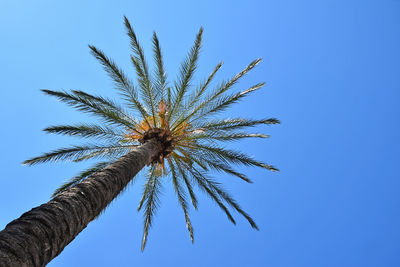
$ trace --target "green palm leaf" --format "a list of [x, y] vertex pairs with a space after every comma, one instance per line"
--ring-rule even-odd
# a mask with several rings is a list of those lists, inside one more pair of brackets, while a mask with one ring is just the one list
[[197, 183], [200, 189], [202, 189], [212, 200], [216, 202], [219, 207], [223, 210], [230, 221], [234, 224], [236, 224], [236, 222], [232, 216], [228, 209], [223, 203], [214, 189], [209, 187], [208, 179], [205, 176], [202, 172], [192, 167], [188, 169], [188, 170], [191, 175], [191, 176]]
[[223, 161], [223, 162], [236, 164], [240, 164], [248, 166], [255, 166], [267, 169], [273, 171], [280, 171], [273, 166], [256, 160], [244, 154], [237, 151], [222, 148], [216, 145], [207, 145], [195, 144], [195, 148], [199, 149], [212, 159], [218, 159]]
[[238, 118], [234, 118], [236, 119], [231, 119], [217, 120], [202, 122], [196, 124], [196, 128], [198, 128], [204, 131], [205, 130], [219, 130], [230, 131], [240, 129], [247, 127], [253, 127], [253, 126], [265, 124], [266, 125], [277, 124], [281, 123], [277, 119], [273, 118], [257, 120]]
[[191, 182], [190, 182], [184, 169], [181, 165], [179, 161], [176, 160], [175, 162], [177, 166], [179, 173], [184, 181], [187, 189], [189, 193], [193, 207], [197, 210], [198, 204], [197, 198], [193, 190]]
[[211, 189], [218, 193], [218, 195], [222, 197], [225, 201], [235, 209], [243, 216], [245, 217], [250, 224], [254, 229], [259, 230], [258, 226], [256, 224], [252, 218], [245, 212], [244, 212], [234, 199], [223, 189], [221, 187], [218, 183], [210, 179], [205, 178], [205, 180], [208, 184]]
[[43, 89], [42, 91], [47, 94], [56, 97], [60, 100], [76, 108], [81, 111], [86, 112], [98, 116], [108, 123], [116, 124], [118, 126], [124, 126], [128, 128], [133, 128], [131, 127], [137, 123], [120, 108], [110, 101], [103, 98], [99, 98], [88, 94], [87, 93], [83, 94], [78, 91], [72, 91], [72, 95], [66, 92]]
[[251, 134], [243, 132], [241, 133], [235, 133], [237, 132], [230, 133], [226, 133], [218, 131], [209, 131], [208, 133], [196, 134], [195, 136], [191, 137], [193, 140], [208, 140], [208, 141], [212, 140], [221, 141], [231, 141], [238, 140], [246, 138], [267, 138], [270, 136], [269, 135], [254, 133], [256, 134]]
[[76, 136], [86, 138], [91, 138], [93, 137], [98, 138], [107, 139], [111, 141], [115, 141], [116, 139], [120, 139], [124, 136], [122, 132], [117, 130], [110, 127], [97, 125], [93, 124], [80, 124], [76, 125], [67, 125], [51, 126], [44, 129], [45, 132], [49, 133], [65, 135], [72, 136]]
[[76, 162], [88, 159], [95, 157], [104, 156], [109, 156], [118, 155], [126, 151], [133, 146], [131, 145], [108, 145], [104, 146], [96, 145], [86, 145], [82, 146], [73, 146], [69, 148], [65, 148], [57, 149], [53, 151], [46, 153], [23, 162], [24, 165], [32, 165], [54, 161], [54, 162], [59, 161], [71, 160]]
[[117, 87], [127, 102], [129, 106], [140, 113], [143, 119], [145, 119], [149, 116], [145, 109], [143, 105], [139, 100], [134, 86], [132, 82], [128, 79], [122, 70], [116, 65], [114, 61], [109, 58], [100, 50], [93, 46], [89, 45], [92, 53], [95, 57], [103, 66], [106, 71], [114, 81]]
[[172, 180], [173, 182], [174, 188], [178, 198], [178, 200], [181, 206], [185, 216], [186, 225], [189, 232], [192, 243], [194, 242], [193, 226], [192, 225], [189, 216], [188, 212], [188, 208], [186, 198], [183, 190], [181, 186], [180, 182], [177, 177], [174, 164], [173, 164], [171, 159], [168, 159], [168, 162], [171, 169]]
[[155, 85], [154, 87], [156, 91], [156, 93], [158, 97], [156, 99], [159, 101], [165, 98], [164, 93], [165, 88], [167, 83], [167, 77], [166, 72], [164, 68], [164, 64], [161, 50], [158, 38], [155, 32], [154, 31], [152, 40], [153, 42], [153, 47], [154, 59], [156, 63], [157, 68], [155, 72], [156, 76], [155, 81]]
[[161, 185], [160, 179], [155, 176], [153, 171], [152, 172], [147, 182], [144, 197], [144, 203], [145, 207], [144, 214], [144, 226], [141, 251], [142, 250], [143, 251], [145, 247], [147, 241], [148, 231], [152, 224], [152, 219], [158, 207], [159, 200], [159, 196]]
[[175, 85], [176, 91], [174, 101], [170, 114], [170, 118], [174, 118], [176, 113], [180, 108], [184, 96], [188, 90], [192, 78], [195, 71], [197, 67], [198, 56], [200, 51], [202, 39], [203, 28], [200, 29], [196, 37], [196, 40], [187, 57], [181, 65], [180, 74], [178, 81]]
[[147, 108], [151, 110], [151, 114], [153, 118], [153, 123], [156, 124], [155, 115], [156, 110], [155, 105], [155, 99], [147, 65], [144, 54], [142, 48], [139, 43], [135, 33], [132, 28], [128, 19], [124, 17], [125, 24], [130, 41], [132, 50], [135, 54], [130, 58], [135, 68], [142, 95], [143, 101], [147, 104]]

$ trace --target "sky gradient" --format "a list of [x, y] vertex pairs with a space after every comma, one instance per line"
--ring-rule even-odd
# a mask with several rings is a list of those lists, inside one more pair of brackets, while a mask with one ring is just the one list
[[400, 266], [400, 182], [399, 178], [400, 52], [400, 0], [362, 0], [199, 1], [79, 1], [22, 1], [0, 0], [0, 73], [1, 81], [0, 100], [2, 154], [0, 162], [0, 229], [26, 211], [48, 201], [54, 189], [66, 179], [78, 173], [87, 164], [59, 163], [29, 167], [20, 165], [26, 159], [56, 148], [79, 143], [78, 139], [44, 134], [41, 130], [50, 125], [94, 120], [41, 93], [40, 89], [79, 89], [117, 99], [112, 82], [89, 52], [88, 44], [95, 45], [116, 61], [134, 79], [134, 72], [129, 60], [129, 42], [123, 26], [123, 15], [129, 18], [150, 62], [152, 31], [157, 32], [164, 55], [169, 81], [173, 80], [200, 26], [204, 27], [203, 44], [196, 80], [202, 80], [221, 59], [225, 63], [215, 80], [221, 81], [234, 75], [254, 59], [262, 57], [263, 61], [236, 86], [235, 90], [244, 89], [263, 80], [267, 86], [225, 113], [223, 117], [242, 116], [252, 118], [276, 117], [282, 121], [281, 125], [256, 128], [272, 136], [268, 140], [251, 140], [230, 144], [234, 147], [278, 167], [282, 171], [277, 173], [251, 168], [238, 168], [254, 180], [254, 184], [247, 184], [232, 177], [216, 174], [217, 178], [256, 221], [260, 228], [258, 233], [236, 214], [237, 226], [232, 225], [216, 205], [199, 192], [199, 211], [190, 210], [195, 233], [195, 244], [191, 244], [183, 216], [169, 181], [165, 181], [161, 206], [155, 218], [144, 253], [139, 252], [142, 233], [142, 214], [136, 211], [143, 183], [138, 181], [116, 199], [102, 215], [88, 226], [49, 266], [289, 266], [342, 266]]

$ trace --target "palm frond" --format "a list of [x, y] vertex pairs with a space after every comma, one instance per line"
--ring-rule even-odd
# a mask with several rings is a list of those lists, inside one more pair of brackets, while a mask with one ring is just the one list
[[189, 103], [188, 108], [191, 108], [202, 96], [206, 90], [213, 79], [215, 75], [222, 66], [224, 62], [220, 62], [214, 69], [212, 73], [210, 74], [205, 82], [201, 84], [200, 85], [196, 91], [191, 97], [189, 101], [190, 105]]
[[218, 131], [210, 131], [206, 133], [197, 134], [192, 136], [191, 135], [191, 139], [196, 140], [204, 140], [208, 141], [212, 140], [221, 141], [231, 141], [238, 140], [246, 138], [267, 138], [271, 136], [263, 134], [256, 133], [252, 134], [243, 132], [244, 133], [239, 133], [233, 132], [235, 133], [229, 133], [221, 132], [217, 130]]
[[115, 158], [115, 159], [122, 156], [128, 152], [133, 148], [138, 146], [137, 144], [133, 145], [110, 144], [99, 148], [94, 150], [91, 152], [84, 155], [73, 160], [73, 162], [79, 162], [95, 158], [111, 158], [109, 159]]
[[195, 168], [191, 167], [187, 169], [191, 175], [191, 176], [197, 183], [200, 189], [207, 193], [208, 196], [217, 203], [219, 207], [223, 210], [230, 221], [234, 224], [236, 224], [236, 222], [232, 216], [228, 209], [222, 202], [216, 193], [213, 189], [209, 187], [205, 174]]
[[156, 73], [155, 86], [157, 97], [158, 100], [164, 99], [164, 90], [166, 85], [167, 77], [166, 72], [164, 68], [164, 64], [161, 50], [158, 38], [155, 32], [154, 31], [152, 40], [153, 44], [153, 48], [154, 58], [157, 67], [155, 73]]
[[[188, 101], [188, 104], [184, 106], [186, 110], [189, 110], [193, 108], [194, 104], [196, 104], [199, 100], [208, 87], [218, 70], [220, 69], [223, 63], [221, 61], [214, 69], [205, 82], [199, 85], [198, 89], [191, 95]], [[191, 117], [186, 117], [186, 112], [183, 112], [180, 117], [175, 124], [174, 129], [181, 125], [184, 121], [186, 121]]]
[[156, 125], [156, 114], [155, 97], [153, 93], [153, 88], [151, 84], [149, 79], [144, 73], [138, 58], [133, 56], [131, 56], [131, 60], [136, 70], [137, 78], [138, 80], [141, 93], [141, 96], [145, 103], [147, 107], [151, 112], [151, 116], [153, 120], [154, 125]]
[[176, 91], [174, 101], [169, 117], [173, 118], [181, 106], [182, 100], [187, 91], [194, 73], [197, 67], [197, 63], [200, 50], [201, 46], [203, 29], [201, 27], [198, 33], [194, 44], [186, 58], [183, 62], [180, 69], [180, 74], [178, 78], [178, 81], [175, 86]]
[[134, 54], [139, 60], [142, 70], [143, 74], [145, 75], [146, 79], [149, 79], [149, 74], [147, 65], [143, 51], [139, 43], [135, 33], [128, 19], [124, 16], [124, 21], [128, 36], [129, 36], [130, 40], [131, 47]]
[[127, 77], [122, 70], [118, 67], [114, 61], [105, 55], [103, 51], [100, 50], [93, 46], [89, 45], [90, 50], [96, 59], [99, 60], [105, 70], [110, 76], [113, 80], [115, 84], [120, 91], [122, 95], [125, 99], [130, 107], [139, 112], [145, 120], [148, 116], [148, 115], [144, 108], [142, 103], [139, 100], [135, 88], [133, 84]]
[[172, 104], [172, 95], [171, 88], [169, 87], [167, 87], [167, 109], [170, 110], [171, 110]]
[[191, 147], [184, 147], [180, 145], [177, 145], [179, 146], [175, 149], [180, 152], [184, 155], [186, 155], [185, 158], [186, 163], [189, 163], [191, 166], [194, 162], [204, 170], [207, 171], [208, 169], [206, 165], [207, 164], [205, 164], [199, 160], [198, 159], [196, 155], [197, 155], [198, 151], [197, 151]]
[[[24, 161], [23, 164], [26, 165], [33, 165], [53, 161], [53, 162], [69, 160], [75, 161], [79, 161], [97, 156], [112, 155], [112, 152], [119, 151], [118, 153], [122, 153], [121, 149], [128, 149], [133, 146], [113, 145], [115, 146], [107, 145], [109, 146], [89, 145], [83, 146], [73, 146], [69, 148], [61, 148]], [[94, 155], [91, 153], [95, 153]]]
[[98, 116], [108, 123], [111, 123], [115, 125], [127, 127], [128, 128], [134, 130], [133, 126], [136, 124], [135, 120], [128, 115], [120, 108], [110, 101], [103, 98], [96, 97], [80, 91], [72, 91], [72, 94], [68, 93], [64, 91], [57, 91], [42, 89], [43, 92], [49, 95], [57, 97], [59, 100], [64, 102], [76, 108], [81, 111], [86, 112]]
[[51, 161], [57, 161], [77, 158], [85, 154], [86, 153], [93, 151], [95, 148], [88, 146], [74, 146], [70, 148], [63, 148], [59, 149], [46, 153], [45, 153], [40, 156], [32, 158], [33, 159], [26, 160], [22, 163], [25, 165], [34, 165], [39, 163], [43, 163]]
[[237, 83], [238, 80], [246, 74], [258, 64], [260, 63], [262, 59], [260, 58], [252, 61], [247, 67], [237, 74], [231, 79], [222, 87], [216, 92], [216, 95], [219, 95], [223, 93], [233, 86], [233, 85]]
[[241, 173], [234, 170], [228, 165], [227, 165], [215, 160], [213, 161], [206, 159], [208, 158], [203, 158], [202, 160], [206, 162], [206, 164], [212, 168], [213, 169], [222, 172], [224, 172], [237, 177], [249, 183], [253, 183], [252, 182], [246, 175]]
[[180, 163], [181, 162], [177, 160], [175, 161], [179, 172], [181, 176], [185, 183], [187, 189], [189, 193], [193, 207], [197, 210], [198, 204], [197, 198], [193, 190], [191, 183], [188, 178], [185, 172]]
[[223, 148], [216, 145], [196, 144], [195, 143], [194, 148], [199, 149], [204, 153], [211, 159], [217, 159], [222, 161], [226, 163], [240, 164], [248, 166], [255, 166], [270, 170], [271, 171], [280, 171], [273, 166], [256, 160], [240, 152]]
[[243, 210], [241, 208], [237, 202], [220, 186], [220, 184], [208, 178], [205, 178], [205, 180], [211, 189], [218, 193], [219, 197], [220, 196], [230, 205], [242, 215], [243, 215], [254, 229], [259, 230], [258, 226], [256, 224], [252, 218]]
[[153, 122], [156, 126], [155, 113], [156, 110], [155, 105], [155, 99], [147, 65], [143, 51], [142, 47], [141, 47], [134, 31], [130, 24], [130, 23], [126, 17], [124, 17], [125, 24], [130, 41], [131, 47], [134, 54], [131, 58], [131, 60], [135, 68], [143, 99], [147, 106], [152, 112]]
[[147, 174], [146, 175], [146, 182], [144, 185], [143, 190], [142, 197], [137, 208], [137, 212], [141, 210], [144, 203], [147, 198], [148, 193], [151, 187], [153, 180], [152, 180], [155, 176], [156, 165], [152, 165], [148, 170]]
[[97, 138], [102, 138], [112, 140], [120, 139], [123, 137], [123, 133], [114, 129], [109, 127], [92, 124], [79, 124], [75, 125], [64, 125], [52, 126], [48, 127], [43, 130], [48, 133], [65, 135], [72, 136], [76, 136], [86, 138], [96, 137]]
[[213, 120], [211, 121], [207, 120], [207, 121], [196, 124], [196, 128], [203, 131], [210, 130], [214, 131], [219, 130], [223, 130], [228, 131], [240, 129], [246, 127], [250, 127], [263, 124], [268, 125], [274, 124], [278, 124], [281, 122], [275, 118], [271, 118], [258, 120], [239, 118], [233, 118], [235, 119]]
[[191, 120], [192, 122], [199, 119], [204, 118], [209, 115], [214, 113], [223, 111], [231, 105], [237, 102], [249, 94], [259, 89], [265, 85], [265, 83], [261, 83], [253, 86], [241, 92], [229, 95], [224, 95], [214, 99], [213, 101], [210, 101], [204, 105], [203, 105], [201, 111], [196, 114], [192, 114], [197, 116], [194, 117], [196, 118]]
[[148, 190], [145, 190], [144, 203], [145, 208], [144, 213], [144, 226], [142, 242], [141, 250], [143, 251], [145, 247], [147, 241], [148, 231], [151, 226], [152, 222], [152, 219], [158, 207], [160, 188], [161, 187], [160, 178], [156, 177], [154, 172], [152, 172], [149, 180], [148, 181]]
[[125, 93], [126, 93], [127, 89], [133, 87], [133, 83], [127, 78], [122, 69], [119, 68], [113, 60], [105, 55], [103, 51], [95, 47], [96, 46], [89, 45], [89, 47], [93, 56], [100, 62], [104, 69], [110, 76], [113, 80], [118, 89]]
[[227, 164], [217, 158], [214, 158], [210, 159], [208, 154], [204, 153], [201, 153], [201, 151], [193, 151], [190, 155], [190, 160], [191, 160], [201, 167], [203, 170], [207, 171], [211, 169], [215, 170], [219, 172], [223, 172], [237, 177], [249, 183], [253, 182], [245, 175], [241, 173], [236, 171]]
[[192, 243], [194, 242], [193, 226], [192, 226], [188, 212], [188, 208], [185, 194], [179, 181], [176, 172], [174, 164], [170, 158], [168, 158], [168, 162], [171, 170], [172, 180], [173, 181], [174, 189], [176, 193], [180, 204], [184, 213], [186, 224], [186, 226], [189, 232]]
[[257, 59], [253, 61], [249, 64], [249, 65], [237, 74], [227, 82], [223, 82], [217, 89], [213, 91], [209, 97], [206, 98], [210, 100], [208, 101], [212, 101], [213, 100], [224, 93], [237, 83], [240, 78], [241, 78], [257, 65], [261, 60], [262, 59]]
[[78, 174], [77, 176], [73, 177], [64, 183], [59, 187], [58, 187], [52, 195], [52, 197], [54, 197], [66, 190], [70, 188], [79, 183], [91, 175], [99, 171], [104, 168], [111, 163], [109, 162], [99, 162], [90, 168], [83, 171]]

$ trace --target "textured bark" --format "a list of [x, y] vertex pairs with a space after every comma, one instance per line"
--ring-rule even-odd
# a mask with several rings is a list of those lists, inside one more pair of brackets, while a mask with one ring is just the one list
[[79, 184], [62, 193], [48, 202], [25, 213], [19, 218], [9, 223], [0, 234], [0, 266], [18, 267], [33, 266], [44, 266], [60, 253], [84, 228], [104, 210], [107, 206], [126, 186], [133, 177], [160, 152], [161, 146], [158, 142], [151, 140], [133, 150], [99, 172], [86, 179]]

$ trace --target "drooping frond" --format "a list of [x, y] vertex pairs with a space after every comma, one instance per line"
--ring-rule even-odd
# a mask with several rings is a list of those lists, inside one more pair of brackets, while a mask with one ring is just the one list
[[111, 163], [109, 162], [99, 162], [101, 163], [97, 163], [92, 167], [79, 173], [77, 176], [71, 178], [56, 189], [52, 196], [53, 197], [57, 196], [57, 195], [66, 190], [79, 183], [91, 175], [99, 171]]
[[177, 152], [178, 151], [184, 155], [185, 155], [181, 161], [186, 161], [184, 162], [190, 166], [191, 166], [194, 164], [196, 164], [201, 167], [204, 171], [208, 171], [209, 169], [204, 162], [201, 159], [200, 160], [198, 155], [199, 151], [197, 151], [192, 147], [183, 147], [183, 145], [181, 145], [177, 148]]
[[172, 179], [174, 187], [174, 189], [177, 195], [178, 199], [184, 213], [186, 224], [186, 226], [189, 232], [192, 243], [194, 242], [193, 226], [192, 226], [189, 215], [188, 211], [188, 207], [185, 194], [180, 183], [179, 179], [178, 179], [174, 164], [170, 158], [168, 158], [168, 162], [171, 170]]
[[200, 166], [204, 171], [209, 171], [210, 169], [215, 170], [219, 172], [223, 172], [237, 177], [249, 183], [253, 182], [245, 175], [241, 173], [236, 171], [227, 164], [219, 159], [217, 158], [210, 158], [208, 154], [204, 153], [203, 153], [199, 150], [195, 149], [197, 150], [190, 153], [188, 158], [193, 162]]
[[203, 161], [211, 168], [220, 172], [224, 172], [234, 176], [238, 177], [243, 180], [249, 183], [253, 183], [252, 182], [246, 175], [241, 173], [234, 170], [228, 165], [223, 163], [216, 160], [209, 160], [206, 158], [202, 158]]
[[244, 211], [241, 208], [233, 198], [223, 189], [222, 188], [219, 183], [216, 182], [209, 178], [204, 177], [204, 179], [212, 190], [213, 190], [220, 196], [230, 205], [242, 215], [245, 217], [252, 227], [253, 228], [259, 230], [258, 226], [256, 224], [252, 218]]
[[180, 174], [185, 183], [187, 189], [189, 193], [193, 207], [197, 210], [198, 204], [197, 198], [193, 190], [191, 183], [188, 178], [186, 174], [184, 169], [182, 167], [179, 160], [176, 160], [177, 167]]
[[142, 196], [142, 197], [137, 208], [137, 212], [141, 210], [144, 203], [147, 198], [148, 193], [153, 183], [153, 178], [155, 177], [155, 173], [156, 169], [155, 165], [152, 165], [148, 171], [146, 176], [146, 182], [144, 185]]
[[278, 171], [278, 169], [273, 166], [256, 160], [240, 152], [223, 148], [216, 145], [194, 144], [194, 148], [201, 150], [204, 153], [211, 159], [217, 159], [222, 161], [228, 164], [241, 164], [247, 166], [255, 166], [270, 170], [271, 171]]
[[[242, 215], [246, 218], [252, 227], [258, 230], [257, 226], [253, 219], [244, 211], [243, 211], [239, 205], [220, 185], [220, 184], [207, 177], [205, 174], [197, 170], [191, 166], [189, 170], [193, 177], [197, 182], [200, 188], [202, 188], [225, 212], [230, 220], [235, 224], [233, 218], [227, 209], [222, 203], [219, 198], [220, 196], [224, 200]], [[231, 170], [234, 172], [236, 171]]]
[[156, 177], [155, 173], [156, 172], [152, 171], [150, 176], [148, 179], [146, 186], [147, 190], [145, 188], [144, 200], [144, 204], [145, 208], [144, 213], [144, 226], [142, 242], [141, 250], [143, 251], [145, 247], [147, 241], [148, 231], [151, 226], [153, 217], [158, 207], [159, 200], [159, 196], [161, 184], [159, 177]]
[[197, 183], [200, 189], [204, 191], [210, 198], [216, 202], [219, 207], [223, 210], [228, 218], [232, 223], [236, 225], [236, 222], [232, 216], [228, 209], [223, 203], [215, 191], [211, 188], [210, 188], [204, 173], [192, 167], [188, 169], [188, 170], [191, 175], [191, 176]]

